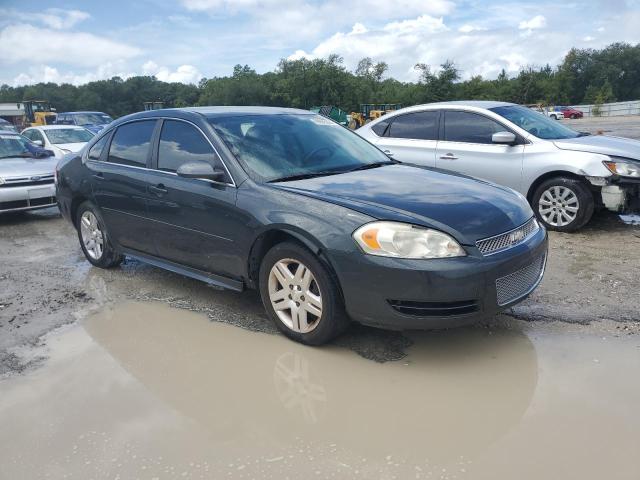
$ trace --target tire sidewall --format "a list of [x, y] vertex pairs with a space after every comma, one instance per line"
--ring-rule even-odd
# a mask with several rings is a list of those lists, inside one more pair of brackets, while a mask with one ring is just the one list
[[[262, 260], [259, 275], [259, 288], [262, 301], [265, 309], [280, 331], [293, 340], [310, 345], [318, 345], [326, 343], [341, 333], [346, 326], [345, 316], [341, 298], [335, 282], [331, 274], [318, 257], [304, 247], [292, 242], [284, 242], [273, 247]], [[305, 333], [294, 332], [281, 321], [274, 310], [269, 297], [268, 282], [270, 271], [274, 264], [281, 260], [288, 258], [299, 261], [310, 269], [316, 280], [322, 296], [322, 314], [318, 325], [311, 332]]]
[[[79, 206], [76, 215], [77, 233], [81, 248], [87, 260], [95, 266], [103, 268], [109, 268], [120, 263], [121, 258], [112, 245], [110, 239], [105, 223], [97, 208], [92, 203], [87, 201]], [[102, 256], [98, 259], [92, 258], [88, 253], [85, 247], [82, 235], [80, 222], [83, 214], [88, 211], [95, 215], [98, 224], [103, 235], [103, 249]]]
[[[564, 177], [556, 177], [548, 180], [542, 183], [536, 190], [532, 198], [532, 208], [538, 220], [549, 230], [564, 232], [573, 232], [581, 228], [591, 219], [594, 209], [594, 202], [593, 195], [588, 187], [583, 184], [580, 180]], [[560, 186], [570, 189], [577, 197], [579, 204], [579, 209], [574, 221], [567, 225], [563, 226], [554, 226], [547, 223], [539, 212], [539, 202], [542, 195], [546, 190], [554, 186]]]

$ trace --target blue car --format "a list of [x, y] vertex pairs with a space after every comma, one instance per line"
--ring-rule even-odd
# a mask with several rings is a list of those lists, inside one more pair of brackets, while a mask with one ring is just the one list
[[127, 256], [231, 290], [258, 289], [268, 314], [280, 330], [294, 340], [314, 346], [329, 341], [345, 329], [350, 321], [393, 329], [431, 329], [467, 324], [519, 303], [536, 288], [543, 276], [547, 251], [547, 231], [539, 225], [525, 198], [511, 189], [466, 177], [400, 163], [351, 131], [322, 116], [303, 110], [261, 107], [198, 107], [141, 112], [119, 119], [90, 141], [83, 151], [65, 157], [58, 166], [57, 197], [62, 214], [77, 228], [81, 248], [89, 262], [101, 268], [114, 268]]
[[78, 112], [65, 112], [57, 114], [56, 124], [61, 125], [74, 125], [81, 126], [96, 134], [103, 130], [107, 125], [113, 121], [112, 117], [102, 112], [97, 112], [82, 111]]

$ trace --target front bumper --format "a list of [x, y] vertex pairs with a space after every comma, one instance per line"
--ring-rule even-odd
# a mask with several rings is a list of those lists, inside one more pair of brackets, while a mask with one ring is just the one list
[[493, 315], [525, 299], [540, 283], [545, 268], [548, 242], [546, 230], [542, 229], [521, 244], [494, 255], [482, 256], [476, 247], [466, 247], [468, 256], [458, 258], [423, 260], [412, 260], [378, 257], [361, 254], [341, 254], [333, 252], [334, 267], [340, 281], [347, 311], [352, 319], [364, 324], [392, 329], [429, 329], [448, 328], [468, 324]]
[[0, 213], [31, 210], [50, 207], [56, 205], [56, 199], [55, 186], [52, 182], [47, 184], [23, 186], [0, 186]]

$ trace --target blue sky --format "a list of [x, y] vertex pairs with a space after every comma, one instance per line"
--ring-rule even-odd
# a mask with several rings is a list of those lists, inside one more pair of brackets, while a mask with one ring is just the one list
[[68, 1], [14, 1], [0, 0], [0, 83], [16, 85], [47, 81], [79, 84], [112, 76], [153, 75], [162, 80], [196, 83], [202, 78], [229, 74], [235, 64], [248, 64], [260, 72], [273, 70], [281, 58], [324, 57], [332, 53], [340, 54], [348, 68], [353, 68], [359, 59], [366, 56], [389, 63], [389, 75], [402, 80], [415, 80], [418, 76], [413, 67], [418, 61], [436, 66], [449, 58], [456, 63], [465, 78], [478, 74], [493, 79], [503, 67], [512, 75], [526, 65], [557, 64], [571, 47], [598, 48], [616, 41], [640, 43], [640, 0], [533, 1], [425, 0], [336, 0], [317, 1], [269, 0], [111, 0], [107, 2]]

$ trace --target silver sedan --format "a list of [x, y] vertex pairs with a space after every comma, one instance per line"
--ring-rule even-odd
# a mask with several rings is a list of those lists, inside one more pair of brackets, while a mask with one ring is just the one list
[[605, 208], [617, 212], [640, 209], [640, 141], [608, 136], [595, 136], [575, 131], [554, 120], [522, 106], [503, 102], [470, 101], [418, 105], [393, 112], [360, 128], [356, 132], [399, 161], [437, 168], [481, 178], [512, 188], [525, 196], [532, 206], [539, 220], [549, 229], [568, 232], [577, 230], [589, 221], [595, 208]]
[[37, 146], [18, 134], [4, 132], [0, 132], [0, 213], [38, 209], [56, 205], [54, 178], [57, 161], [53, 154]]

